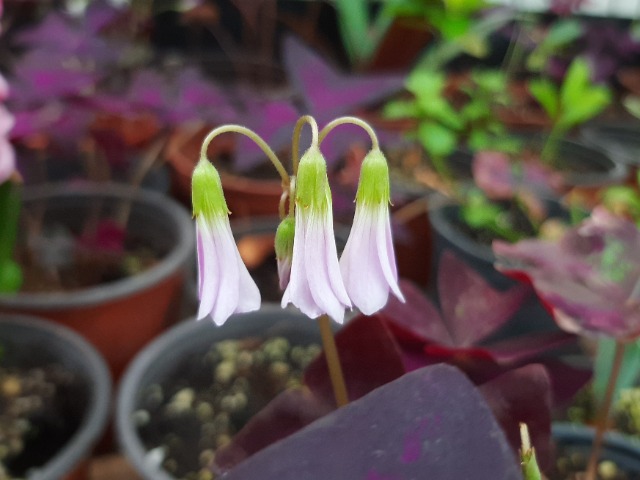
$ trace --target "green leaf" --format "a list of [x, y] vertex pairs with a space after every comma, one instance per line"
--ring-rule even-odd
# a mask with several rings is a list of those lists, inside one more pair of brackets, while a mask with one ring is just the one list
[[417, 97], [422, 98], [435, 98], [440, 97], [445, 85], [445, 77], [442, 73], [434, 72], [424, 68], [416, 68], [410, 74], [406, 82], [406, 88]]
[[456, 132], [442, 125], [435, 122], [422, 122], [418, 129], [418, 137], [424, 149], [431, 155], [437, 157], [447, 157], [454, 151], [457, 146], [458, 137]]
[[[594, 397], [599, 405], [603, 400], [610, 375], [615, 351], [616, 341], [608, 338], [598, 338], [594, 370], [593, 389]], [[635, 341], [625, 345], [624, 355], [620, 372], [615, 389], [614, 399], [618, 397], [620, 390], [632, 387], [639, 376], [640, 372], [640, 341]]]
[[563, 80], [560, 91], [560, 101], [564, 109], [570, 109], [580, 104], [584, 96], [589, 89], [591, 82], [591, 71], [587, 61], [582, 58], [576, 58], [570, 65], [568, 70]]
[[529, 89], [534, 98], [537, 100], [551, 119], [556, 119], [559, 113], [560, 105], [560, 100], [557, 87], [548, 79], [543, 78], [541, 79], [534, 79], [529, 82]]
[[467, 143], [470, 149], [475, 152], [488, 149], [492, 146], [493, 140], [491, 136], [487, 132], [483, 130], [472, 130], [469, 135]]
[[383, 109], [383, 116], [390, 119], [411, 118], [417, 118], [421, 115], [421, 110], [416, 102], [412, 100], [397, 100], [386, 103]]
[[569, 105], [563, 105], [561, 114], [557, 121], [560, 129], [565, 131], [577, 125], [581, 124], [594, 117], [604, 110], [611, 102], [612, 98], [611, 92], [608, 88], [601, 86], [591, 87], [590, 92], [584, 92], [579, 102]]
[[448, 128], [455, 130], [460, 130], [464, 128], [464, 120], [442, 96], [428, 101], [425, 99], [419, 99], [419, 106], [428, 118], [436, 120]]
[[558, 21], [551, 26], [542, 42], [540, 44], [547, 52], [551, 53], [557, 49], [563, 47], [580, 38], [584, 31], [581, 21], [573, 18], [568, 18], [563, 20]]

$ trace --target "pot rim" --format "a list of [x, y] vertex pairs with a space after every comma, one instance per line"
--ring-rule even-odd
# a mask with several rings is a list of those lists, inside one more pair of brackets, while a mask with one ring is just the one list
[[34, 470], [28, 477], [32, 480], [47, 480], [63, 477], [74, 469], [80, 461], [87, 457], [92, 448], [104, 430], [110, 411], [112, 384], [110, 373], [104, 360], [95, 348], [78, 334], [66, 327], [34, 316], [18, 314], [0, 314], [0, 330], [4, 326], [14, 327], [40, 331], [53, 338], [57, 338], [60, 343], [65, 345], [66, 349], [78, 352], [83, 361], [76, 363], [75, 367], [82, 371], [90, 387], [90, 399], [83, 419], [77, 430], [65, 445], [46, 463], [39, 468]]
[[[214, 343], [217, 339], [236, 338], [243, 330], [245, 325], [249, 325], [263, 317], [277, 316], [283, 320], [305, 321], [311, 330], [314, 322], [296, 309], [290, 308], [283, 309], [276, 303], [263, 303], [259, 310], [251, 312], [233, 315], [223, 327], [218, 327], [206, 318], [197, 321], [192, 317], [171, 328], [144, 348], [129, 365], [120, 382], [116, 396], [116, 406], [114, 422], [117, 440], [121, 450], [140, 475], [149, 480], [176, 480], [158, 464], [154, 464], [153, 460], [149, 460], [149, 452], [144, 446], [131, 419], [131, 415], [135, 410], [142, 381], [160, 357], [173, 353], [175, 346], [188, 344], [186, 340], [194, 338], [204, 338], [202, 331], [207, 330], [215, 333], [205, 339]], [[180, 357], [175, 352], [173, 358]]]
[[101, 185], [89, 184], [68, 185], [62, 184], [32, 187], [27, 187], [23, 190], [22, 201], [39, 201], [50, 197], [71, 198], [94, 196], [121, 199], [130, 199], [135, 203], [139, 203], [149, 206], [170, 221], [177, 236], [176, 243], [166, 256], [160, 259], [157, 264], [140, 273], [117, 281], [68, 292], [0, 294], [0, 305], [5, 308], [27, 308], [31, 311], [48, 311], [57, 309], [80, 308], [102, 304], [140, 292], [172, 276], [194, 256], [195, 238], [195, 228], [187, 212], [171, 198], [148, 190], [115, 183], [106, 183]]

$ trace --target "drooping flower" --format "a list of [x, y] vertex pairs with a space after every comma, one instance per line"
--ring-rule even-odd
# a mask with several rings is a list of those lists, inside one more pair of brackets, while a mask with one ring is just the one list
[[331, 194], [328, 181], [325, 160], [317, 146], [311, 146], [300, 159], [296, 184], [295, 217], [295, 230], [290, 280], [282, 299], [282, 307], [292, 303], [311, 319], [326, 313], [336, 321], [342, 324], [345, 308], [352, 307], [340, 273], [334, 236]]
[[198, 266], [198, 292], [200, 303], [197, 316], [198, 320], [210, 315], [217, 325], [222, 325], [231, 314], [251, 311], [259, 309], [261, 300], [258, 288], [241, 259], [231, 231], [228, 216], [229, 212], [222, 190], [219, 174], [205, 157], [198, 162], [192, 177], [192, 199], [194, 216], [196, 220], [196, 227]]
[[[7, 180], [15, 169], [15, 154], [13, 148], [8, 139], [8, 135], [14, 124], [14, 118], [8, 110], [2, 105], [0, 105], [0, 184]], [[0, 74], [0, 102], [5, 100], [8, 94], [8, 85], [5, 80]]]
[[383, 153], [377, 148], [370, 151], [365, 157], [362, 164], [359, 184], [356, 196], [356, 207], [353, 225], [340, 261], [340, 268], [347, 292], [354, 305], [364, 314], [370, 315], [381, 309], [387, 302], [390, 289], [399, 300], [404, 302], [404, 298], [398, 286], [398, 277], [392, 240], [389, 215], [389, 207], [390, 195], [388, 166]]
[[275, 248], [280, 289], [285, 290], [290, 281], [293, 252], [293, 248], [295, 232], [295, 221], [293, 217], [288, 216], [282, 220], [277, 229], [275, 240]]
[[493, 248], [497, 258], [496, 268], [508, 274], [523, 274], [531, 280], [537, 293], [551, 309], [558, 324], [567, 331], [580, 333], [603, 334], [622, 341], [637, 338], [640, 334], [640, 231], [633, 223], [614, 215], [603, 207], [596, 207], [589, 218], [576, 227], [568, 230], [559, 242], [536, 240], [525, 240], [512, 245], [501, 242], [494, 242]]

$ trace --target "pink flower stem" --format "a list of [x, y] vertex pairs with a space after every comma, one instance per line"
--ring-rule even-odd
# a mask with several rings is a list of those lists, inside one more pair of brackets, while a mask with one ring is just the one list
[[600, 457], [604, 438], [604, 433], [606, 432], [608, 420], [617, 382], [621, 368], [624, 355], [625, 346], [623, 342], [617, 340], [612, 367], [603, 401], [599, 409], [596, 420], [596, 429], [586, 473], [585, 480], [596, 480], [598, 462]]
[[327, 362], [330, 378], [332, 385], [337, 406], [340, 407], [347, 405], [349, 402], [346, 386], [333, 333], [330, 326], [330, 321], [328, 315], [321, 315], [318, 319], [324, 351]]

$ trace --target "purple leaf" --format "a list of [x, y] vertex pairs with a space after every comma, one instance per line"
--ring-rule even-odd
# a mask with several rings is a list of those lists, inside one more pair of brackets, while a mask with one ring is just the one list
[[44, 51], [34, 51], [27, 54], [16, 67], [14, 72], [15, 78], [12, 84], [16, 86], [12, 88], [12, 96], [19, 103], [31, 103], [44, 102], [70, 95], [80, 95], [84, 92], [93, 88], [98, 80], [97, 74], [80, 64], [71, 61], [63, 55]]
[[525, 336], [514, 338], [491, 344], [487, 349], [500, 365], [521, 365], [538, 357], [552, 349], [559, 348], [575, 342], [575, 336], [562, 331], [555, 331], [553, 332], [529, 333]]
[[354, 113], [365, 106], [378, 102], [402, 90], [404, 86], [405, 75], [348, 75], [337, 71], [319, 56], [294, 37], [290, 36], [285, 39], [284, 46], [284, 62], [289, 78], [302, 97], [308, 113], [314, 116], [321, 125], [336, 117], [350, 113]]
[[128, 97], [132, 105], [161, 112], [170, 105], [169, 99], [171, 95], [170, 88], [164, 75], [157, 71], [150, 69], [145, 69], [137, 72], [129, 87]]
[[[337, 333], [335, 338], [350, 400], [359, 398], [374, 389], [397, 378], [406, 372], [400, 350], [390, 331], [378, 316], [369, 317], [361, 315], [352, 320]], [[325, 401], [334, 404], [333, 392], [324, 353], [311, 363], [305, 372], [305, 382], [313, 393]]]
[[85, 29], [95, 35], [99, 33], [114, 22], [123, 12], [107, 1], [103, 0], [93, 0], [88, 6], [85, 12], [84, 19], [84, 23]]
[[330, 412], [334, 407], [330, 404], [320, 401], [309, 391], [305, 389], [291, 389], [280, 394], [255, 416], [235, 435], [230, 443], [216, 451], [216, 465], [224, 470], [231, 469], [245, 459], [273, 443], [290, 435]]
[[449, 366], [439, 365], [418, 370], [384, 386], [265, 449], [238, 465], [227, 474], [226, 480], [277, 478], [281, 480], [328, 480], [358, 480], [424, 478], [425, 472], [433, 479], [498, 478], [503, 480], [520, 479], [521, 475], [513, 454], [503, 434], [479, 392], [473, 386], [460, 372]]
[[516, 166], [506, 153], [490, 151], [480, 151], [474, 156], [472, 167], [474, 181], [491, 199], [511, 199], [520, 191], [524, 190], [542, 194], [552, 194], [559, 191], [562, 187], [562, 176], [541, 163], [531, 161], [521, 162]]
[[476, 272], [459, 259], [451, 251], [445, 251], [441, 257], [438, 275], [438, 287], [442, 311], [457, 346], [465, 346], [474, 344], [496, 331], [508, 321], [519, 308], [531, 290], [525, 286], [515, 286], [503, 292], [494, 289]]
[[40, 23], [33, 27], [18, 33], [15, 37], [16, 42], [28, 47], [49, 50], [73, 52], [83, 40], [83, 33], [80, 28], [66, 17], [56, 12], [50, 12]]
[[556, 321], [561, 328], [573, 333], [602, 334], [624, 340], [640, 337], [640, 314], [637, 305], [640, 300], [640, 232], [635, 224], [612, 214], [603, 207], [596, 207], [589, 218], [579, 225], [567, 231], [559, 242], [529, 239], [513, 244], [494, 242], [493, 248], [497, 258], [496, 268], [507, 274], [523, 274], [529, 277], [537, 293], [545, 303], [551, 307]]
[[391, 295], [385, 308], [380, 312], [386, 319], [396, 338], [413, 343], [417, 342], [423, 344], [429, 342], [437, 342], [446, 345], [454, 345], [453, 340], [437, 309], [429, 299], [411, 282], [400, 279], [400, 288], [406, 298], [404, 304]]
[[543, 469], [549, 466], [551, 458], [551, 396], [550, 381], [546, 369], [541, 365], [532, 364], [503, 374], [479, 387], [480, 390], [506, 435], [514, 451], [518, 451], [521, 445], [519, 423], [526, 423], [530, 432], [532, 444], [535, 448], [539, 463]]

